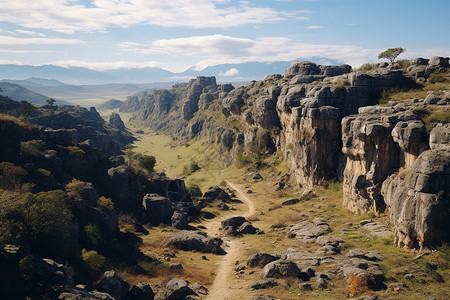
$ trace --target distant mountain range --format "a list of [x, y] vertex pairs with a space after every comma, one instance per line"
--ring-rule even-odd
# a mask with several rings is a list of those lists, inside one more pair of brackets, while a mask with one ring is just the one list
[[[68, 102], [85, 106], [98, 105], [112, 98], [123, 99], [127, 96], [132, 95], [144, 90], [169, 89], [177, 82], [185, 82], [198, 76], [215, 76], [218, 83], [231, 83], [235, 86], [245, 85], [252, 80], [261, 80], [268, 74], [283, 74], [286, 69], [290, 67], [293, 61], [267, 62], [252, 62], [237, 64], [225, 64], [208, 67], [200, 71], [193, 67], [183, 72], [175, 73], [158, 68], [123, 69], [104, 71], [96, 71], [85, 68], [67, 68], [51, 65], [36, 66], [22, 65], [0, 65], [0, 78], [6, 78], [0, 81], [1, 94], [19, 101], [24, 99], [37, 104], [44, 104], [48, 97], [57, 99], [57, 103], [62, 104]], [[294, 60], [306, 60], [321, 64], [340, 65], [339, 61], [318, 57], [312, 57]]]
[[[191, 78], [201, 75], [210, 76], [216, 76], [219, 82], [242, 82], [262, 79], [268, 74], [282, 73], [291, 65], [293, 61], [282, 61], [278, 62], [252, 62], [237, 64], [225, 64], [208, 67], [200, 71], [197, 70], [193, 67], [183, 72], [177, 73], [167, 71], [160, 68], [153, 68], [149, 67], [137, 69], [132, 69], [124, 68], [115, 70], [99, 71], [78, 67], [72, 67], [68, 68], [51, 65], [35, 66], [7, 64], [9, 65], [0, 65], [0, 78], [11, 80], [23, 80], [29, 78], [39, 78], [51, 80], [46, 82], [39, 81], [35, 83], [47, 86], [54, 86], [59, 84], [53, 81], [55, 79], [66, 84], [79, 85], [95, 85], [111, 83], [132, 83], [136, 84], [162, 82], [186, 81]], [[311, 57], [296, 60], [307, 60], [322, 64], [342, 64], [338, 61], [320, 57]]]

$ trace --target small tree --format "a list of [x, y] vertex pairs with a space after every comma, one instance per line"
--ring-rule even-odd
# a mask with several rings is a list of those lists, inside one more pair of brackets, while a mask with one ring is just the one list
[[53, 106], [55, 103], [55, 99], [51, 98], [47, 98], [46, 103], [46, 105], [51, 106]]
[[406, 49], [399, 47], [395, 48], [390, 48], [380, 53], [378, 56], [379, 59], [387, 59], [389, 60], [391, 65], [394, 64], [395, 60], [398, 56], [406, 51]]

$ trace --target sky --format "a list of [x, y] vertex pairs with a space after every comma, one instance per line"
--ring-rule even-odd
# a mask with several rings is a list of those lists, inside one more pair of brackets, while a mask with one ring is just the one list
[[[0, 64], [54, 65], [66, 67], [85, 67], [99, 71], [126, 68], [159, 67], [174, 72], [181, 72], [191, 67], [201, 71], [204, 67], [227, 63], [287, 61], [309, 57], [322, 57], [340, 61], [357, 67], [364, 63], [379, 62], [377, 55], [387, 48], [402, 47], [408, 50], [398, 58], [430, 57], [435, 55], [450, 56], [450, 0], [275, 0], [271, 1], [199, 0], [16, 0], [0, 0]], [[235, 71], [230, 69], [229, 76]]]

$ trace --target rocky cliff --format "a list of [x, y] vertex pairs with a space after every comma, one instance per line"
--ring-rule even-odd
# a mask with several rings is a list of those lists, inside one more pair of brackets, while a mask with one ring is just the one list
[[400, 91], [418, 88], [420, 82], [444, 79], [450, 68], [448, 58], [433, 57], [432, 59], [417, 59], [407, 62], [408, 66], [382, 63], [371, 66], [369, 70], [353, 72], [350, 66], [320, 66], [310, 62], [296, 62], [282, 75], [278, 74], [268, 75], [263, 81], [252, 81], [248, 85], [235, 88], [230, 85], [217, 85], [213, 77], [199, 77], [185, 84], [175, 85], [171, 91], [160, 91], [144, 96], [136, 105], [134, 97], [129, 103], [138, 108], [131, 122], [169, 133], [180, 139], [190, 139], [200, 136], [207, 137], [210, 143], [216, 143], [220, 146], [216, 156], [228, 165], [240, 156], [250, 152], [256, 147], [268, 154], [278, 149], [282, 151], [290, 168], [291, 177], [302, 187], [311, 188], [335, 177], [343, 181], [344, 196], [343, 206], [355, 213], [373, 212], [377, 215], [391, 210], [391, 202], [386, 201], [381, 191], [383, 183], [394, 173], [401, 173], [411, 169], [420, 155], [430, 148], [429, 144], [439, 144], [445, 133], [433, 133], [431, 140], [425, 119], [439, 110], [449, 113], [448, 93], [431, 93], [423, 100], [415, 99], [391, 103], [387, 106], [375, 106], [380, 98], [392, 90]]

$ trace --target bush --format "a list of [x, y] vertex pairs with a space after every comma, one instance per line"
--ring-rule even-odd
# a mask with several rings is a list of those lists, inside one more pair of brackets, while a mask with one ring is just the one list
[[43, 157], [44, 153], [43, 153], [46, 148], [46, 145], [44, 141], [40, 140], [31, 140], [29, 141], [21, 142], [20, 147], [20, 152], [22, 156], [29, 157]]
[[373, 69], [374, 65], [373, 67], [373, 64], [369, 64], [368, 63], [364, 64], [356, 71], [360, 71], [365, 73], [366, 72], [372, 69]]
[[198, 198], [202, 197], [202, 195], [203, 195], [199, 186], [195, 184], [192, 184], [186, 187], [186, 188], [190, 196], [195, 199]]
[[25, 169], [20, 166], [17, 166], [9, 162], [0, 162], [0, 188], [8, 190], [17, 190], [21, 188], [23, 182], [23, 178], [29, 173]]
[[189, 175], [195, 172], [200, 169], [200, 168], [197, 163], [193, 162], [188, 166], [190, 167], [186, 168], [185, 168], [184, 172], [188, 174], [186, 175]]
[[447, 81], [446, 74], [442, 73], [431, 73], [428, 79], [429, 82], [435, 84], [433, 83], [445, 82]]
[[78, 160], [82, 160], [85, 153], [83, 150], [76, 146], [69, 146], [66, 148], [71, 159]]
[[81, 258], [90, 276], [99, 276], [102, 272], [105, 266], [106, 260], [106, 258], [98, 253], [94, 250], [88, 251], [86, 249], [82, 249]]
[[367, 278], [360, 278], [355, 275], [356, 274], [351, 274], [347, 282], [347, 286], [346, 288], [353, 294], [354, 294], [365, 291], [368, 289], [368, 282]]
[[294, 145], [291, 143], [289, 143], [286, 147], [286, 149], [291, 150], [295, 149], [294, 148]]
[[103, 197], [105, 196], [100, 196], [100, 197], [97, 203], [100, 209], [107, 211], [113, 211], [114, 209], [114, 203], [111, 198]]
[[103, 242], [103, 237], [99, 228], [98, 225], [93, 224], [89, 223], [84, 228], [84, 232], [87, 238], [92, 245], [96, 247], [100, 246]]
[[145, 155], [141, 155], [137, 160], [139, 166], [150, 172], [152, 172], [154, 171], [154, 167], [156, 163], [156, 158], [153, 156]]
[[52, 257], [61, 255], [61, 249], [66, 249], [70, 241], [74, 239], [72, 226], [73, 222], [73, 216], [68, 204], [67, 198], [62, 190], [56, 190], [55, 191], [43, 192], [36, 194], [28, 193], [10, 192], [4, 191], [0, 196], [0, 230], [0, 243], [4, 242], [17, 244], [30, 247], [31, 251], [45, 257]]
[[239, 169], [240, 169], [253, 163], [254, 160], [252, 156], [250, 155], [238, 155], [235, 161], [235, 166]]

